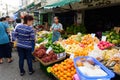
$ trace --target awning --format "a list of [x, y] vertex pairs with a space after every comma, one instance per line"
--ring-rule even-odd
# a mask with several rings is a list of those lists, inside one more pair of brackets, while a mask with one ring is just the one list
[[67, 5], [71, 3], [80, 2], [82, 0], [61, 0], [58, 2], [54, 3], [50, 5], [45, 6], [44, 9], [48, 9], [52, 8], [61, 7]]
[[27, 8], [31, 8], [35, 6], [34, 2], [32, 3], [31, 4], [27, 6]]

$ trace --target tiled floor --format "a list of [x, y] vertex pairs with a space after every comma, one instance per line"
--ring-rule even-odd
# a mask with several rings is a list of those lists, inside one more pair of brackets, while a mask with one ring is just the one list
[[13, 52], [13, 56], [14, 60], [12, 63], [7, 63], [5, 59], [3, 64], [0, 64], [0, 80], [51, 80], [40, 70], [39, 65], [39, 63], [37, 62], [32, 65], [34, 65], [35, 73], [33, 75], [29, 76], [31, 75], [28, 75], [27, 71], [28, 72], [27, 64], [25, 60], [25, 67], [26, 73], [22, 78], [19, 74], [18, 61], [18, 57], [17, 52]]

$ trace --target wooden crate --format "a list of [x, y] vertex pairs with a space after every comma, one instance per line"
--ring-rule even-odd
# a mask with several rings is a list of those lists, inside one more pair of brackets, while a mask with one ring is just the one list
[[37, 57], [36, 58], [39, 62], [45, 66], [49, 66], [50, 65], [63, 60], [67, 57], [65, 55], [64, 57], [57, 60], [51, 62], [45, 63], [40, 59]]

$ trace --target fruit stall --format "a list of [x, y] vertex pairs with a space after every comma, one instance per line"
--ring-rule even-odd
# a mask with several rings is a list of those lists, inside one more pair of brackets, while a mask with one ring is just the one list
[[[37, 41], [34, 53], [33, 54], [38, 60], [42, 66], [46, 71], [46, 72], [50, 74], [56, 78], [56, 80], [99, 80], [97, 79], [104, 80], [109, 80], [115, 77], [115, 74], [120, 75], [120, 37], [120, 33], [116, 33], [115, 31], [107, 31], [102, 33], [102, 37], [100, 41], [97, 37], [96, 37], [94, 33], [89, 34], [85, 34], [79, 33], [72, 35], [66, 39], [60, 39], [59, 41], [52, 43], [52, 32], [48, 32], [42, 31], [37, 33]], [[119, 80], [117, 79], [112, 79], [115, 80]]]

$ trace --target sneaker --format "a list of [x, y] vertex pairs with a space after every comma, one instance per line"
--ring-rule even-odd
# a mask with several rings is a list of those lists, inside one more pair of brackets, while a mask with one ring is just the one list
[[31, 75], [36, 71], [32, 70], [34, 71], [29, 72], [29, 75]]
[[24, 76], [25, 74], [25, 72], [23, 72], [19, 74], [21, 75], [19, 76]]

